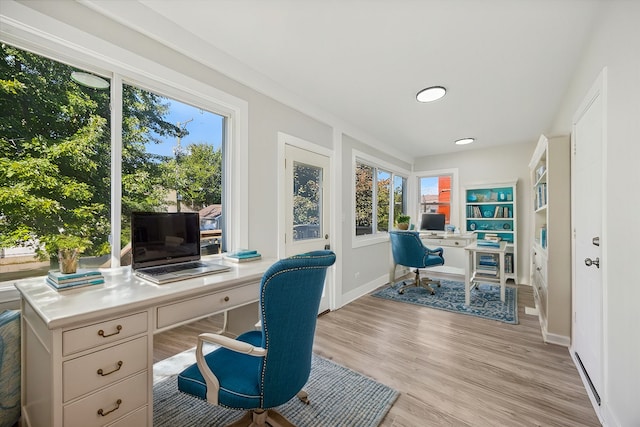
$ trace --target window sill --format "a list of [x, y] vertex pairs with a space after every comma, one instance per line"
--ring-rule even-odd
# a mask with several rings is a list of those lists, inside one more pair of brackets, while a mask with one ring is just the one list
[[388, 233], [384, 232], [385, 233], [378, 233], [374, 235], [354, 236], [352, 239], [352, 248], [357, 248], [369, 246], [389, 242], [389, 237]]

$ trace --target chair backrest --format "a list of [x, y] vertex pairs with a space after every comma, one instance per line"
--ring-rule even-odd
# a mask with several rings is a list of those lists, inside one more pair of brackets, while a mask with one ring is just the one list
[[417, 268], [424, 267], [426, 249], [421, 240], [417, 231], [389, 231], [392, 253], [395, 264]]
[[263, 338], [262, 346], [268, 351], [261, 368], [263, 404], [264, 408], [274, 407], [286, 402], [300, 391], [308, 379], [311, 368], [312, 349], [319, 306], [323, 291], [327, 268], [335, 263], [335, 254], [331, 251], [316, 251], [280, 260], [272, 265], [263, 276], [261, 287], [260, 304]]

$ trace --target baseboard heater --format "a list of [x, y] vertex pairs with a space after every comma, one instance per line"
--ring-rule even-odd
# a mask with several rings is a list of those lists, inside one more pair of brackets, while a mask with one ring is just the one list
[[574, 353], [582, 371], [586, 378], [598, 405], [599, 406], [601, 406], [601, 401], [600, 397], [593, 384], [588, 373], [583, 364], [577, 352], [574, 352]]

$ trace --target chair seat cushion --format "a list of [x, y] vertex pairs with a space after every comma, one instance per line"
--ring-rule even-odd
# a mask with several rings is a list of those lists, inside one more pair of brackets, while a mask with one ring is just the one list
[[[220, 406], [236, 409], [253, 409], [261, 407], [260, 391], [261, 377], [261, 366], [263, 358], [239, 353], [223, 348], [219, 348], [205, 356], [206, 362], [220, 383], [220, 389], [218, 398]], [[178, 387], [180, 391], [190, 394], [202, 399], [206, 400], [207, 387], [203, 377], [195, 363], [180, 373], [178, 377]], [[262, 336], [262, 331], [251, 331], [240, 335], [237, 339], [257, 346], [261, 346]], [[237, 375], [237, 371], [242, 371], [246, 375]]]

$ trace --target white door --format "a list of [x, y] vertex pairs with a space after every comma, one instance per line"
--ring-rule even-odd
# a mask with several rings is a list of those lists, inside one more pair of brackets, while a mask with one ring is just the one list
[[[310, 251], [324, 249], [330, 249], [329, 222], [330, 217], [329, 202], [330, 181], [329, 176], [329, 165], [330, 159], [326, 156], [290, 145], [285, 143], [285, 187], [284, 191], [285, 213], [285, 256], [289, 256]], [[326, 312], [329, 308], [329, 301], [326, 283], [319, 312]]]
[[578, 369], [582, 369], [594, 399], [599, 405], [603, 390], [603, 279], [603, 247], [607, 243], [602, 237], [602, 215], [605, 204], [603, 197], [603, 133], [605, 117], [605, 105], [603, 80], [607, 74], [600, 77], [577, 112], [574, 118], [572, 140], [572, 189], [573, 195], [572, 220], [574, 232], [573, 237], [573, 335], [572, 348], [578, 362]]

